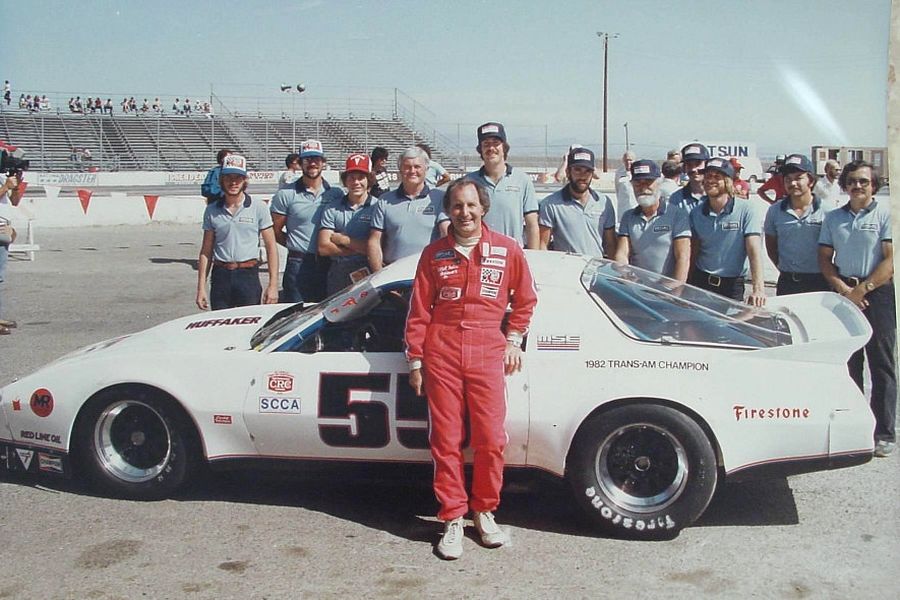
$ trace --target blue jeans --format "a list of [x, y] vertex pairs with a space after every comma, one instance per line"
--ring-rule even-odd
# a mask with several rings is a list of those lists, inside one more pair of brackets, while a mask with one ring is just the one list
[[306, 253], [301, 256], [288, 256], [282, 282], [283, 286], [280, 301], [288, 303], [307, 302], [318, 302], [324, 299], [326, 295], [326, 279], [330, 261], [326, 258], [320, 257], [310, 253]]
[[214, 266], [211, 273], [211, 281], [210, 302], [211, 310], [215, 310], [252, 305], [257, 305], [261, 303], [262, 289], [259, 277], [258, 267], [230, 270]]
[[876, 424], [874, 436], [875, 440], [896, 441], [895, 425], [896, 419], [897, 390], [896, 334], [895, 293], [892, 280], [886, 284], [865, 295], [869, 305], [863, 312], [873, 329], [872, 337], [864, 348], [853, 354], [848, 362], [849, 374], [862, 392], [863, 388], [864, 353], [868, 361], [872, 384], [870, 405], [876, 420]]
[[6, 267], [8, 256], [8, 246], [4, 245], [0, 245], [0, 318], [3, 318], [2, 299], [5, 277]]

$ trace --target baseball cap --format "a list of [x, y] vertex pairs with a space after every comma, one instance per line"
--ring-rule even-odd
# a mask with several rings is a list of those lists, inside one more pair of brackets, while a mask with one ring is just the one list
[[812, 173], [813, 169], [811, 162], [807, 157], [801, 154], [791, 154], [786, 157], [782, 169], [783, 172], [799, 171], [801, 172]]
[[323, 157], [325, 156], [322, 144], [319, 140], [309, 139], [302, 142], [299, 149], [300, 159], [312, 157]]
[[247, 178], [246, 160], [243, 156], [236, 154], [230, 154], [224, 157], [221, 171], [221, 175], [236, 174]]
[[780, 154], [776, 156], [775, 163], [779, 165], [783, 164], [785, 159], [785, 155], [784, 154]]
[[709, 170], [711, 169], [719, 172], [730, 178], [734, 178], [734, 169], [730, 161], [720, 157], [716, 157], [706, 161], [705, 170]]
[[590, 149], [583, 147], [570, 148], [567, 158], [567, 162], [568, 166], [583, 166], [591, 169], [595, 169], [595, 155]]
[[731, 157], [729, 160], [731, 164], [735, 171], [735, 172], [740, 169], [743, 169], [743, 165], [740, 162], [736, 157]]
[[654, 180], [660, 178], [660, 171], [659, 167], [655, 161], [647, 159], [643, 159], [632, 162], [631, 168], [632, 180]]
[[693, 143], [687, 145], [682, 148], [682, 160], [686, 161], [689, 160], [702, 160], [704, 161], [709, 159], [709, 153], [707, 149], [704, 145], [697, 143]]
[[495, 122], [488, 122], [480, 126], [477, 131], [477, 137], [479, 145], [484, 139], [491, 137], [495, 137], [499, 139], [503, 142], [507, 142], [504, 126], [502, 124]]
[[370, 157], [361, 153], [354, 153], [349, 155], [346, 161], [345, 169], [345, 173], [354, 172], [362, 172], [368, 174], [371, 172]]

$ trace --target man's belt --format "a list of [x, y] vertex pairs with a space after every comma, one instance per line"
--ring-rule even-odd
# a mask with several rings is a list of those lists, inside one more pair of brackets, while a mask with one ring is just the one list
[[228, 262], [216, 260], [213, 261], [214, 267], [222, 268], [231, 271], [241, 269], [245, 269], [257, 267], [260, 262], [256, 259], [252, 259], [247, 261], [235, 262]]
[[739, 281], [743, 282], [744, 278], [740, 276], [736, 277], [723, 277], [705, 272], [699, 271], [698, 273], [701, 279], [706, 281], [707, 284], [713, 287], [719, 288], [720, 287], [726, 287], [734, 284]]
[[314, 257], [314, 254], [300, 251], [292, 250], [288, 250], [288, 258], [299, 258], [303, 259], [311, 256]]
[[793, 282], [798, 283], [812, 281], [819, 281], [824, 280], [824, 276], [819, 272], [812, 272], [808, 273], [802, 272], [791, 272], [781, 271], [780, 275]]

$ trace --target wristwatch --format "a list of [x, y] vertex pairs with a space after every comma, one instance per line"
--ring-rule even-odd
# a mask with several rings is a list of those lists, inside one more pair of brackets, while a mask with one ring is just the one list
[[867, 281], [866, 283], [865, 281], [865, 288], [867, 292], [873, 291], [875, 289], [875, 285], [871, 281]]

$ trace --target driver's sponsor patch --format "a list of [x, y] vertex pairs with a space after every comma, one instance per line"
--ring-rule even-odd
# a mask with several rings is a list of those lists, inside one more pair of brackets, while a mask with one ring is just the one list
[[653, 227], [653, 232], [659, 233], [663, 232], [667, 232], [671, 231], [671, 227], [668, 225], [657, 225]]
[[480, 291], [481, 296], [490, 298], [497, 299], [499, 295], [500, 288], [498, 287], [487, 285], [482, 285]]
[[449, 301], [458, 300], [461, 296], [461, 288], [457, 287], [443, 287], [440, 289], [439, 296], [440, 300]]
[[725, 231], [734, 231], [740, 229], [740, 223], [736, 221], [729, 221], [722, 224], [722, 229]]
[[480, 282], [483, 284], [488, 284], [497, 286], [501, 283], [503, 276], [503, 270], [498, 269], [482, 267], [480, 274]]
[[231, 425], [233, 421], [231, 415], [225, 415], [217, 414], [213, 416], [213, 420], [214, 424]]
[[481, 262], [483, 266], [496, 267], [502, 268], [506, 266], [506, 260], [502, 258], [490, 257], [484, 257]]
[[434, 260], [441, 260], [452, 259], [455, 255], [454, 250], [450, 249], [446, 249], [438, 252], [433, 256]]

